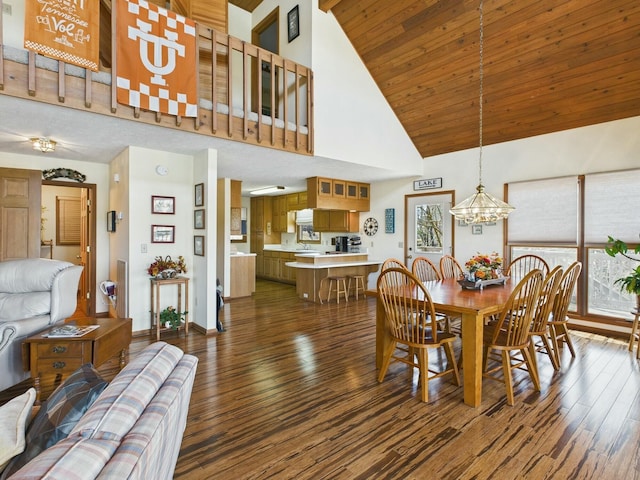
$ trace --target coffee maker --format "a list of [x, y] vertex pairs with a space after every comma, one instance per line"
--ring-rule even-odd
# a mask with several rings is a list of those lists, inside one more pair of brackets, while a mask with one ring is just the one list
[[335, 239], [336, 252], [345, 252], [343, 253], [349, 252], [349, 237], [347, 236], [336, 236]]

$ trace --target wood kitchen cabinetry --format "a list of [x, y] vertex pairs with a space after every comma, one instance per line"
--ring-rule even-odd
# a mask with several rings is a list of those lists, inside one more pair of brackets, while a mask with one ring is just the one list
[[296, 269], [292, 268], [286, 266], [286, 263], [296, 261], [295, 253], [270, 250], [264, 250], [264, 277], [268, 279], [291, 284], [295, 284], [296, 280]]
[[313, 230], [319, 232], [349, 232], [354, 233], [359, 231], [359, 213], [342, 210], [322, 210], [316, 209], [314, 211], [313, 222]]
[[307, 179], [307, 193], [308, 197], [307, 202], [309, 208], [341, 210], [366, 211], [370, 211], [370, 184], [343, 180], [318, 177], [311, 177]]
[[242, 208], [241, 191], [242, 181], [230, 180], [231, 200], [231, 212], [230, 231], [231, 235], [242, 235], [241, 209]]
[[275, 232], [286, 233], [295, 233], [295, 225], [293, 215], [293, 213], [289, 214], [288, 203], [288, 195], [279, 196], [273, 197], [273, 228]]
[[273, 197], [251, 197], [250, 228], [251, 233], [250, 242], [250, 248], [252, 253], [256, 253], [256, 264], [255, 269], [257, 277], [266, 277], [266, 271], [267, 263], [264, 254], [264, 244], [278, 244], [282, 241], [280, 233], [274, 231], [272, 227], [272, 217]]
[[286, 195], [287, 199], [287, 207], [288, 211], [293, 211], [302, 210], [308, 208], [307, 193], [306, 191], [302, 192], [293, 193]]

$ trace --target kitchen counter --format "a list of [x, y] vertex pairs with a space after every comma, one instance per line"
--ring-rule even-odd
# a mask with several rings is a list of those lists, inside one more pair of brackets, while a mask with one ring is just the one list
[[320, 298], [326, 298], [328, 283], [321, 281], [329, 276], [364, 275], [366, 285], [369, 274], [377, 271], [383, 261], [369, 260], [367, 253], [338, 253], [334, 254], [306, 255], [302, 254], [296, 255], [297, 261], [286, 263], [286, 266], [297, 269], [296, 292], [300, 298], [309, 301], [320, 303]]
[[230, 255], [230, 289], [229, 298], [237, 298], [251, 296], [255, 291], [255, 276], [256, 254], [247, 254], [238, 252]]

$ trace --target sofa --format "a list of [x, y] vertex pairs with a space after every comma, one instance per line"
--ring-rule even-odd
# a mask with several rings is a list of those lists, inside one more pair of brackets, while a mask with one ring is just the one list
[[83, 267], [63, 261], [35, 258], [0, 261], [0, 363], [2, 370], [0, 377], [0, 391], [27, 379], [30, 373], [25, 372], [22, 359], [22, 344], [24, 339], [72, 315], [76, 309], [78, 286]]
[[81, 416], [67, 436], [34, 457], [28, 463], [8, 477], [12, 480], [25, 479], [54, 479], [75, 480], [100, 479], [172, 479], [186, 423], [190, 399], [198, 360], [194, 356], [186, 354], [179, 348], [162, 342], [157, 342], [148, 346], [115, 377]]

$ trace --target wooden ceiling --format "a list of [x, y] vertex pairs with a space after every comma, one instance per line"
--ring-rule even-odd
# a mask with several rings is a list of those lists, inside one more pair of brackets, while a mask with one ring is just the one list
[[262, 0], [229, 0], [229, 4], [230, 3], [236, 6], [249, 12], [253, 12], [254, 9], [262, 3]]
[[[484, 5], [484, 88], [483, 141], [485, 145], [640, 115], [640, 0], [485, 0]], [[478, 146], [479, 140], [479, 0], [319, 0], [320, 9], [332, 11], [422, 156], [429, 156]]]

